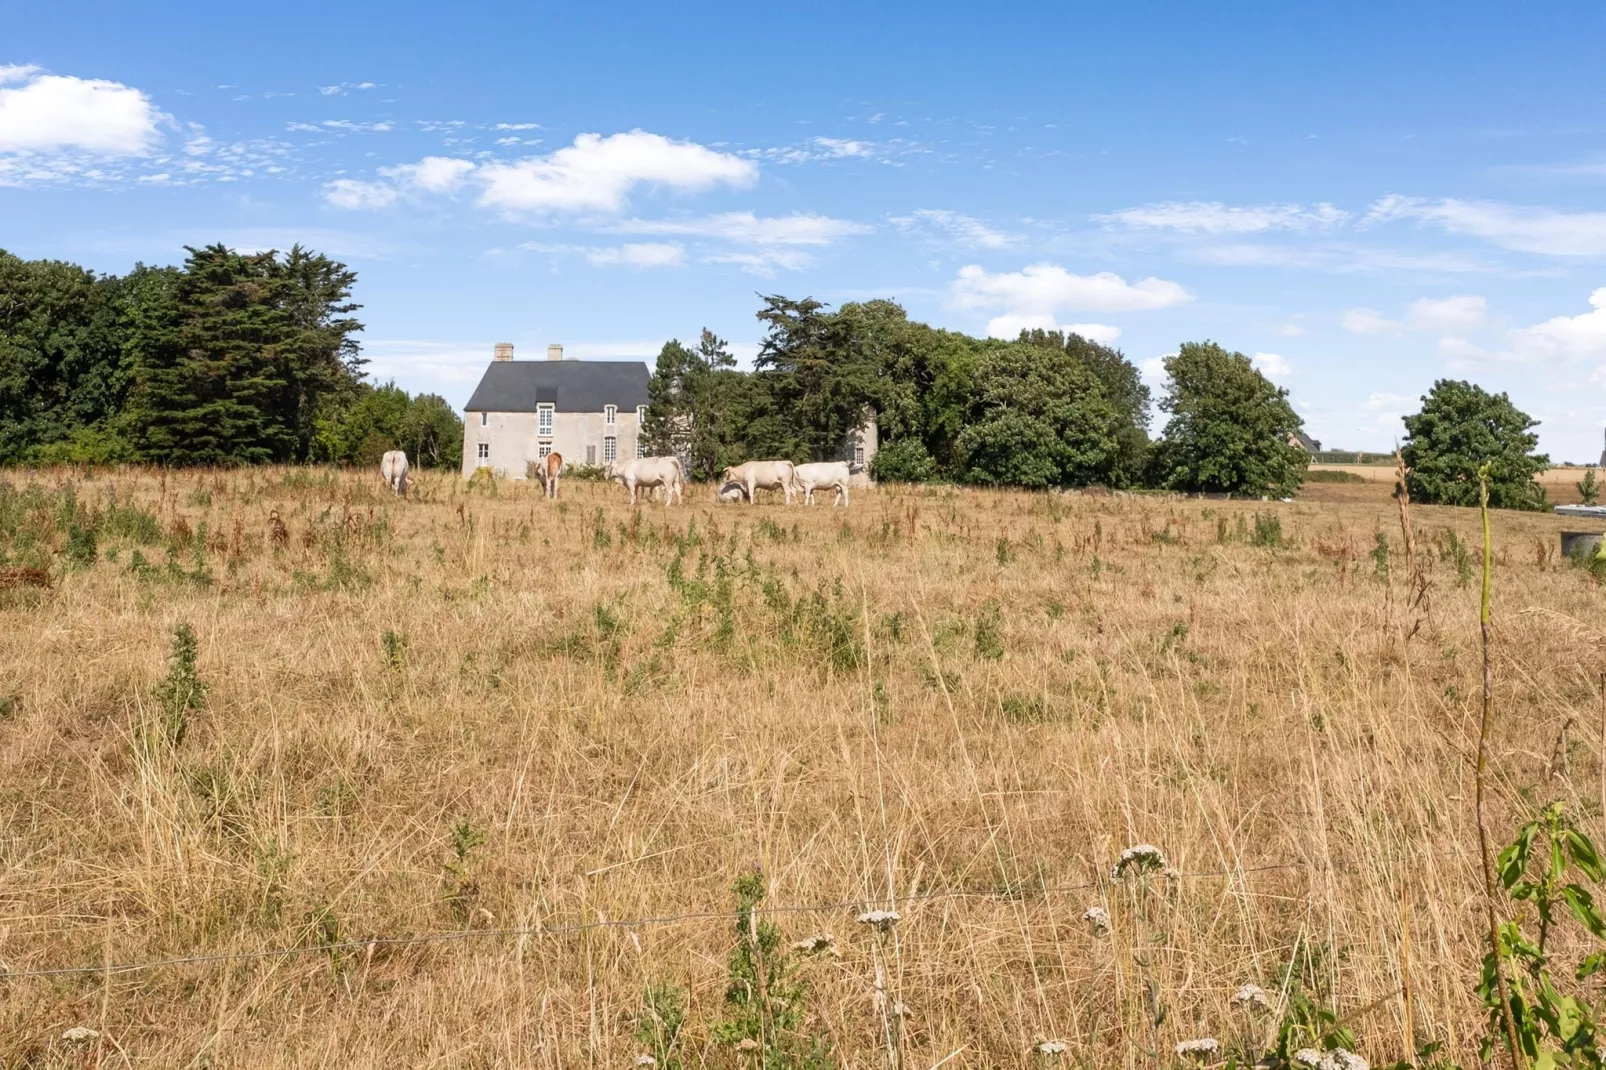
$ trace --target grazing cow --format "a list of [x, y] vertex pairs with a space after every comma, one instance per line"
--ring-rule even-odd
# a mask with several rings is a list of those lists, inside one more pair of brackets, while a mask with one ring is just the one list
[[749, 505], [756, 504], [756, 489], [783, 490], [786, 504], [791, 505], [793, 494], [794, 466], [792, 462], [785, 460], [774, 461], [750, 461], [743, 464], [726, 468], [723, 475], [723, 482], [738, 482], [744, 486]]
[[664, 503], [666, 508], [675, 497], [683, 501], [684, 474], [678, 458], [671, 456], [637, 458], [621, 461], [609, 461], [605, 469], [606, 479], [618, 481], [628, 489], [632, 506], [637, 503], [637, 489], [663, 486], [665, 493]]
[[381, 461], [381, 476], [394, 493], [406, 497], [409, 483], [409, 464], [405, 452], [398, 450], [385, 452]]
[[545, 498], [557, 500], [560, 478], [566, 468], [561, 454], [554, 451], [549, 453], [540, 461], [538, 470], [543, 484]]
[[717, 500], [721, 502], [736, 502], [744, 500], [747, 496], [747, 489], [742, 483], [729, 481], [722, 484], [717, 491]]
[[836, 492], [833, 502], [833, 508], [840, 502], [845, 508], [848, 504], [848, 492], [851, 469], [846, 461], [809, 463], [796, 465], [794, 471], [794, 489], [804, 492], [804, 504], [813, 505], [813, 492], [817, 489], [834, 488]]

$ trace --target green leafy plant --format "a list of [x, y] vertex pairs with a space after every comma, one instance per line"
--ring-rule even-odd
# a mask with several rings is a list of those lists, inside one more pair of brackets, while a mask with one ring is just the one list
[[[1606, 1061], [1599, 1034], [1600, 1006], [1581, 986], [1606, 967], [1606, 924], [1586, 883], [1571, 876], [1572, 870], [1590, 883], [1600, 883], [1606, 873], [1595, 845], [1568, 817], [1561, 803], [1553, 803], [1520, 829], [1512, 843], [1500, 852], [1496, 864], [1499, 884], [1514, 901], [1531, 904], [1537, 916], [1537, 933], [1530, 935], [1519, 918], [1499, 925], [1497, 946], [1485, 955], [1477, 991], [1488, 1012], [1488, 1029], [1480, 1050], [1485, 1061], [1505, 1035], [1506, 1019], [1502, 1012], [1500, 982], [1503, 975], [1509, 995], [1509, 1020], [1523, 1055], [1538, 1070], [1550, 1070], [1557, 1066], [1600, 1068]], [[1573, 984], [1558, 980], [1551, 970], [1551, 939], [1558, 925], [1570, 916], [1601, 944], [1578, 963], [1573, 973]]]
[[687, 1019], [685, 990], [672, 984], [648, 984], [644, 994], [642, 1011], [636, 1016], [634, 1037], [644, 1050], [643, 1054], [651, 1056], [656, 1070], [681, 1070], [686, 1065], [682, 1053], [682, 1033]]
[[1596, 505], [1599, 500], [1600, 489], [1594, 469], [1587, 469], [1582, 480], [1576, 483], [1575, 487], [1580, 495], [1581, 503], [1585, 505]]
[[725, 1016], [713, 1029], [714, 1040], [732, 1046], [744, 1064], [766, 1070], [821, 1070], [832, 1065], [828, 1046], [823, 1037], [804, 1033], [809, 986], [796, 976], [782, 947], [779, 929], [773, 921], [763, 920], [758, 912], [766, 893], [762, 874], [756, 871], [740, 877], [732, 887], [737, 899], [736, 942], [728, 958], [728, 981], [724, 998]]
[[187, 734], [189, 715], [205, 707], [208, 685], [201, 679], [197, 671], [198, 643], [194, 633], [188, 624], [180, 624], [174, 629], [168, 671], [157, 690], [157, 697], [161, 710], [160, 737], [171, 747], [180, 746]]
[[1274, 514], [1263, 514], [1256, 512], [1253, 518], [1253, 532], [1250, 538], [1251, 545], [1270, 548], [1279, 548], [1285, 543], [1280, 518]]

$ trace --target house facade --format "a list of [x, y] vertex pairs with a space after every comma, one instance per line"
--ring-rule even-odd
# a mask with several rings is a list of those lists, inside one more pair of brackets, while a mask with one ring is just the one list
[[561, 345], [548, 346], [547, 360], [515, 361], [511, 343], [497, 343], [492, 360], [465, 408], [463, 475], [467, 479], [479, 468], [489, 468], [498, 478], [525, 479], [531, 465], [556, 450], [568, 464], [602, 465], [609, 461], [644, 455], [640, 432], [648, 399], [649, 370], [643, 361], [565, 360]]

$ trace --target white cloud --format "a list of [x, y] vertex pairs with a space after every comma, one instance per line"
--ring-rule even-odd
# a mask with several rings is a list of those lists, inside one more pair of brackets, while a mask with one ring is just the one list
[[629, 220], [609, 228], [623, 232], [643, 234], [668, 234], [720, 239], [742, 244], [795, 246], [802, 245], [818, 246], [830, 244], [844, 237], [864, 233], [872, 229], [863, 224], [812, 213], [800, 213], [778, 217], [760, 217], [748, 210], [680, 220]]
[[[340, 119], [322, 121], [318, 127], [347, 132], [359, 133], [364, 132], [388, 132], [394, 129], [394, 124], [390, 121], [362, 122]], [[290, 124], [292, 129], [317, 129], [317, 127], [309, 127], [305, 124], [295, 124]]]
[[376, 83], [366, 82], [356, 83], [348, 82], [335, 85], [319, 87], [319, 93], [326, 96], [337, 95], [344, 95], [353, 90], [361, 91], [376, 88]]
[[429, 193], [449, 193], [460, 187], [476, 166], [471, 161], [449, 157], [432, 156], [421, 159], [418, 163], [380, 169], [381, 173], [394, 179], [399, 183]]
[[1498, 202], [1450, 199], [1433, 200], [1392, 195], [1375, 202], [1365, 220], [1370, 224], [1405, 219], [1434, 225], [1450, 233], [1480, 238], [1507, 249], [1553, 256], [1606, 256], [1606, 212], [1565, 212], [1552, 209], [1506, 205]]
[[144, 92], [113, 81], [44, 74], [34, 67], [0, 66], [0, 86], [16, 86], [0, 89], [0, 152], [37, 153], [73, 150], [104, 156], [140, 156], [153, 149], [160, 140], [159, 125], [167, 118]]
[[1264, 352], [1256, 352], [1251, 359], [1252, 366], [1267, 378], [1275, 382], [1281, 383], [1292, 375], [1292, 369], [1287, 360], [1279, 354]]
[[1487, 317], [1487, 300], [1481, 296], [1454, 296], [1441, 299], [1421, 298], [1411, 304], [1409, 311], [1409, 322], [1416, 330], [1460, 333], [1472, 331], [1482, 327]]
[[385, 184], [348, 179], [338, 179], [325, 184], [323, 193], [326, 201], [336, 207], [351, 210], [376, 210], [391, 207], [399, 197], [398, 191], [393, 187]]
[[1369, 411], [1383, 411], [1394, 414], [1396, 410], [1403, 410], [1403, 407], [1412, 404], [1415, 399], [1408, 396], [1387, 392], [1373, 391], [1362, 404], [1363, 408]]
[[621, 265], [640, 268], [653, 267], [670, 267], [684, 265], [686, 258], [685, 251], [680, 245], [671, 243], [626, 243], [617, 247], [588, 250], [587, 257], [594, 265]]
[[1154, 388], [1163, 388], [1168, 379], [1164, 363], [1167, 358], [1177, 355], [1173, 353], [1146, 359], [1138, 363], [1138, 367], [1142, 381]]
[[1362, 307], [1348, 310], [1343, 316], [1342, 323], [1344, 329], [1352, 333], [1367, 335], [1398, 336], [1404, 333], [1405, 325], [1398, 321], [1390, 319], [1374, 309]]
[[494, 125], [493, 129], [499, 131], [521, 131], [538, 129], [542, 129], [541, 125], [533, 122], [528, 122], [524, 123], [498, 123]]
[[1498, 355], [1465, 339], [1452, 337], [1446, 337], [1439, 340], [1437, 348], [1440, 358], [1451, 368], [1466, 368], [1473, 365], [1499, 359]]
[[848, 140], [824, 137], [815, 137], [812, 142], [828, 157], [866, 157], [871, 155], [872, 148], [869, 143], [856, 140]]
[[1289, 320], [1279, 325], [1275, 329], [1280, 336], [1291, 338], [1302, 337], [1309, 333], [1307, 328], [1300, 323], [1301, 316], [1297, 315]]
[[1046, 330], [1079, 335], [1088, 340], [1099, 344], [1111, 345], [1123, 334], [1119, 327], [1097, 323], [1076, 323], [1060, 324], [1053, 315], [1039, 314], [1006, 314], [989, 319], [986, 330], [989, 337], [1010, 340], [1017, 338], [1023, 330]]
[[1114, 273], [1104, 272], [1093, 275], [1072, 275], [1059, 265], [1040, 262], [1013, 273], [989, 273], [976, 264], [961, 268], [951, 288], [952, 303], [961, 308], [995, 308], [1023, 323], [1028, 320], [1053, 322], [1058, 310], [1115, 312], [1163, 309], [1191, 300], [1193, 296], [1175, 282], [1149, 277], [1130, 283]]
[[507, 163], [486, 163], [479, 168], [479, 176], [484, 185], [481, 202], [511, 214], [563, 211], [612, 213], [623, 209], [635, 186], [653, 185], [691, 192], [722, 186], [749, 186], [757, 177], [758, 168], [752, 162], [690, 142], [674, 141], [659, 135], [636, 130], [604, 137], [597, 134], [579, 134], [573, 144], [548, 155]]
[[1570, 317], [1556, 317], [1530, 327], [1509, 331], [1507, 335], [1508, 355], [1522, 361], [1569, 361], [1606, 358], [1606, 286], [1594, 290], [1588, 298], [1593, 311]]
[[778, 270], [801, 270], [812, 265], [815, 260], [809, 254], [793, 249], [779, 248], [750, 253], [737, 252], [704, 256], [705, 262], [736, 265], [753, 274], [768, 278], [774, 276]]
[[1214, 235], [1256, 233], [1274, 230], [1295, 230], [1329, 229], [1346, 221], [1351, 214], [1325, 202], [1309, 206], [1295, 204], [1272, 204], [1248, 206], [1230, 206], [1220, 202], [1158, 202], [1091, 217], [1096, 221], [1143, 229], [1163, 229]]
[[962, 244], [983, 248], [1002, 248], [1019, 240], [1017, 236], [1006, 234], [990, 227], [973, 217], [957, 212], [938, 209], [918, 209], [903, 217], [893, 217], [890, 221], [895, 225], [906, 230], [914, 230], [922, 224], [934, 226]]

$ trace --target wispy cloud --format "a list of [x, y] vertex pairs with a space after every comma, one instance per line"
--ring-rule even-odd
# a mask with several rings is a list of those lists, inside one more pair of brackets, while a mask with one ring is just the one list
[[1109, 271], [1091, 275], [1075, 275], [1056, 264], [1038, 263], [1017, 272], [992, 273], [975, 264], [961, 268], [950, 290], [950, 301], [958, 308], [999, 311], [988, 323], [988, 334], [995, 337], [1014, 337], [1023, 329], [1072, 330], [1094, 340], [1113, 340], [1119, 329], [1101, 324], [1061, 324], [1058, 317], [1061, 311], [1126, 312], [1162, 309], [1192, 300], [1192, 295], [1177, 283], [1152, 277], [1131, 282]]
[[969, 247], [994, 249], [1003, 248], [1021, 240], [1020, 236], [1005, 233], [989, 226], [974, 217], [954, 211], [939, 209], [918, 209], [905, 216], [892, 217], [889, 222], [907, 232], [916, 232], [926, 229], [934, 229], [949, 239]]
[[364, 81], [365, 82], [345, 82], [334, 85], [319, 87], [318, 92], [325, 96], [336, 96], [345, 95], [353, 91], [363, 91], [377, 88], [376, 83]]
[[1219, 202], [1178, 202], [1172, 201], [1147, 204], [1091, 217], [1097, 222], [1131, 228], [1215, 235], [1257, 233], [1280, 230], [1294, 231], [1327, 230], [1341, 225], [1350, 218], [1350, 213], [1325, 202], [1312, 205], [1290, 204], [1275, 204], [1232, 206]]
[[1374, 203], [1365, 220], [1370, 225], [1406, 219], [1435, 227], [1448, 233], [1479, 238], [1506, 249], [1555, 257], [1606, 257], [1606, 212], [1570, 212], [1550, 208], [1515, 206], [1492, 201], [1447, 199], [1437, 200], [1391, 195]]
[[635, 234], [680, 235], [717, 239], [743, 244], [781, 246], [823, 246], [853, 235], [866, 233], [872, 229], [864, 224], [813, 213], [797, 213], [785, 216], [761, 217], [750, 211], [739, 211], [692, 218], [656, 220], [632, 219], [611, 225], [609, 229]]

